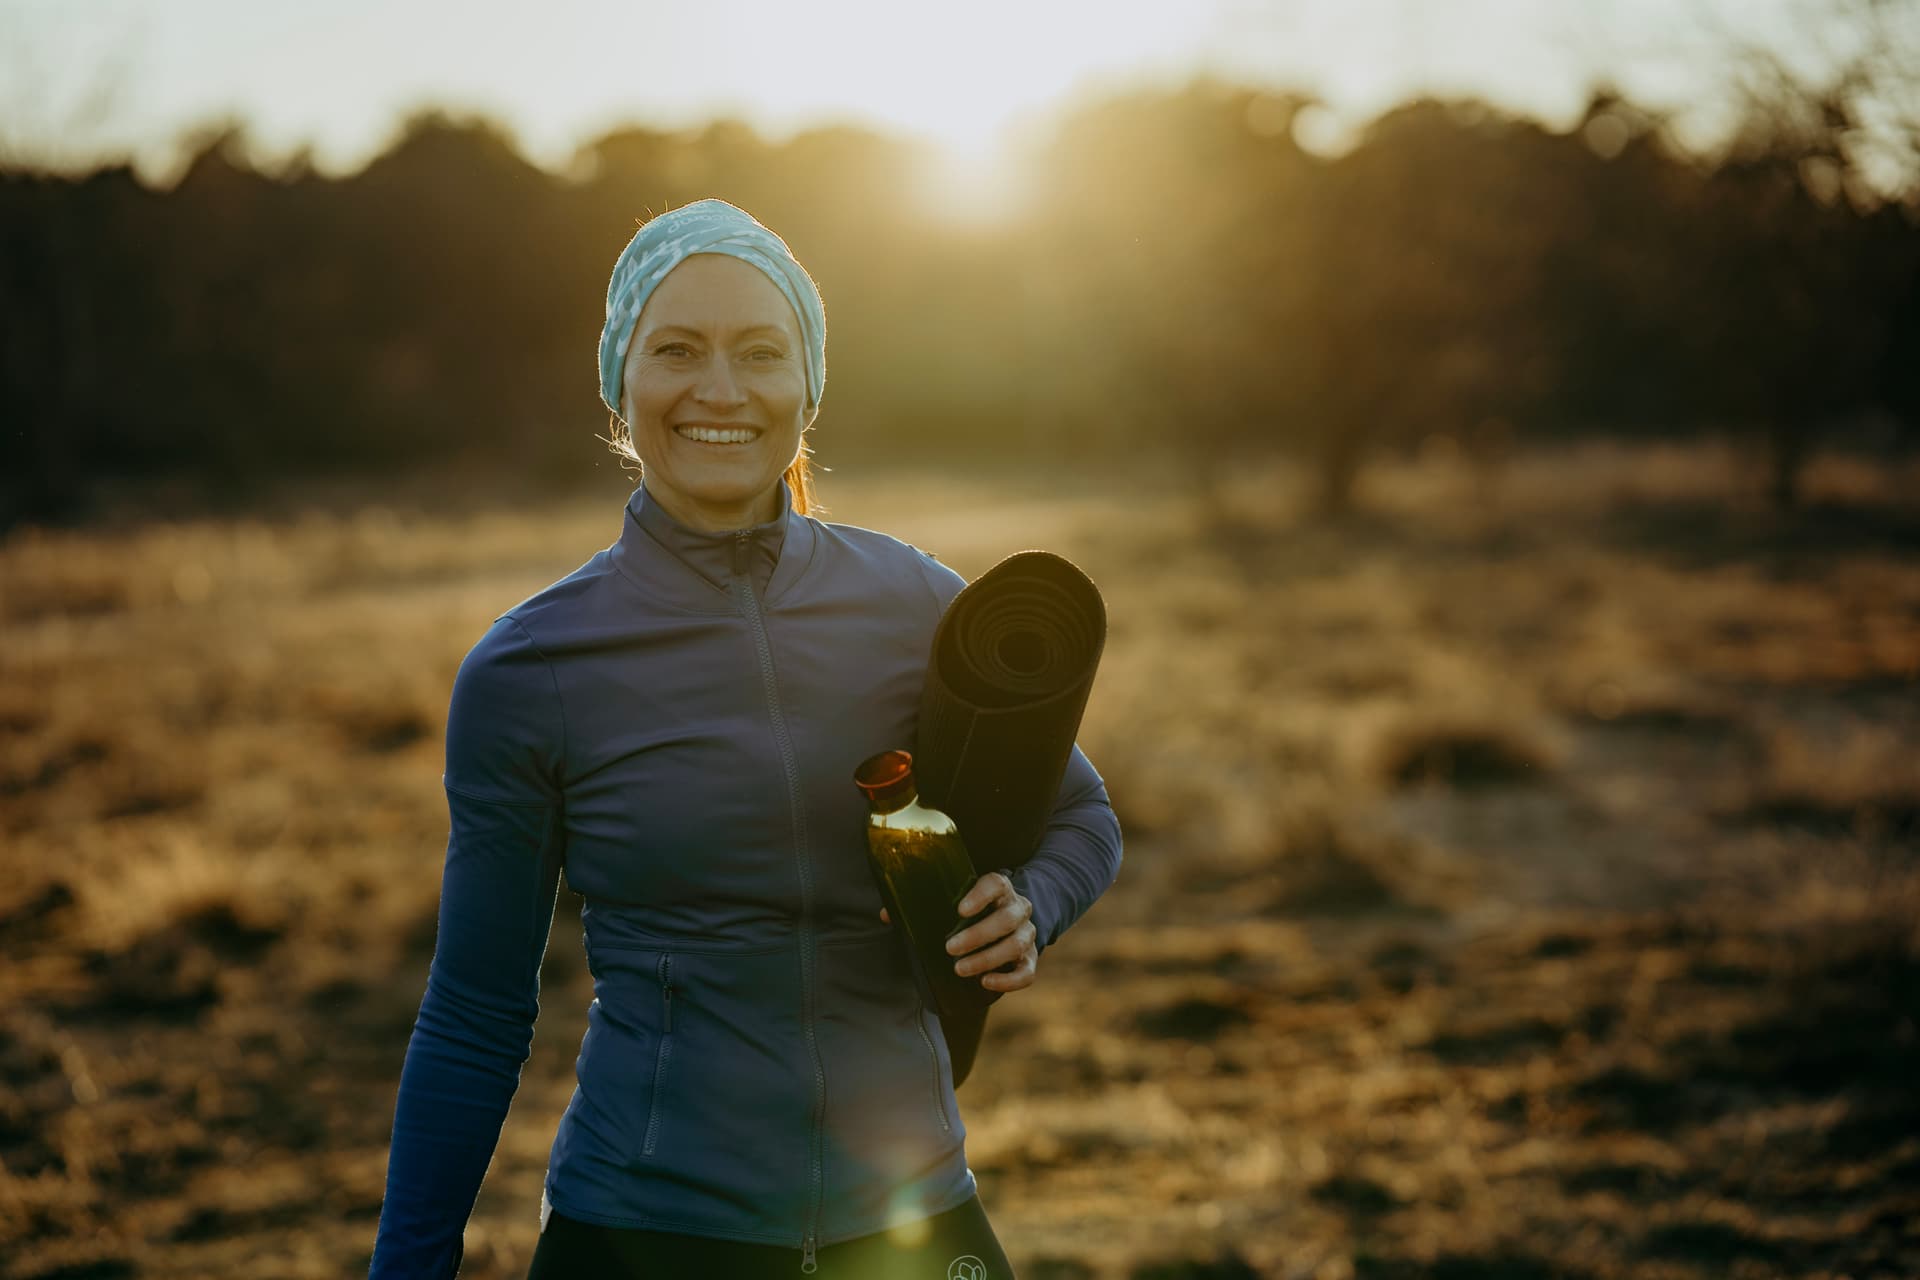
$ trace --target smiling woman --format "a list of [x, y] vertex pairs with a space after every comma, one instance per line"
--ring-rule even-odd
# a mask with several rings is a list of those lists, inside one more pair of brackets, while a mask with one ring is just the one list
[[[810, 516], [804, 435], [817, 414], [825, 378], [825, 312], [814, 283], [780, 240], [740, 209], [711, 199], [660, 215], [639, 229], [612, 271], [599, 354], [601, 396], [616, 416], [614, 443], [643, 466], [617, 541], [570, 575], [506, 611], [461, 663], [449, 706], [444, 779], [450, 822], [435, 955], [401, 1076], [373, 1276], [453, 1277], [470, 1213], [530, 1045], [541, 970], [560, 874], [579, 895], [594, 992], [573, 1095], [551, 1147], [530, 1280], [693, 1275], [718, 1279], [818, 1272], [830, 1280], [927, 1274], [1006, 1280], [1013, 1274], [976, 1194], [944, 1025], [927, 999], [927, 970], [890, 927], [867, 863], [867, 803], [849, 780], [862, 759], [913, 743], [936, 627], [965, 581], [905, 542]], [[1074, 748], [1035, 854], [1017, 869], [977, 877], [957, 906], [951, 979], [1007, 994], [1032, 986], [1041, 954], [1114, 880], [1121, 836], [1099, 774]]]
[[611, 412], [611, 446], [659, 480], [647, 488], [675, 518], [708, 531], [766, 522], [783, 474], [795, 509], [805, 516], [813, 502], [803, 434], [817, 413], [825, 381], [825, 312], [817, 287], [780, 239], [735, 206], [709, 198], [649, 221], [631, 240], [611, 273], [599, 359], [602, 398]]

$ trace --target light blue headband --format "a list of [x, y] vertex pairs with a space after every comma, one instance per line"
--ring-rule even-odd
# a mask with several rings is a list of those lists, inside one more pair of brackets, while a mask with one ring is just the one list
[[602, 400], [622, 419], [623, 367], [636, 322], [648, 298], [661, 281], [687, 257], [704, 252], [731, 255], [761, 270], [778, 288], [798, 317], [806, 358], [808, 412], [817, 407], [824, 389], [825, 315], [818, 288], [779, 237], [739, 208], [718, 199], [703, 199], [662, 214], [641, 225], [615, 263], [608, 288], [605, 321], [599, 342], [599, 369]]

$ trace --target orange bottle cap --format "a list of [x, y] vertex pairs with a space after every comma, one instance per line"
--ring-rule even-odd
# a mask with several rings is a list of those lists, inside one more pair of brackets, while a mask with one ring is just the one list
[[873, 755], [859, 765], [854, 774], [855, 784], [871, 798], [879, 799], [888, 798], [904, 786], [912, 786], [912, 754], [904, 750], [892, 750]]

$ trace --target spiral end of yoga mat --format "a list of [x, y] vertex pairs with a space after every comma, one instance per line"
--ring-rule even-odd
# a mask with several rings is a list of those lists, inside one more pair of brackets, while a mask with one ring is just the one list
[[1102, 597], [1087, 575], [1060, 555], [1032, 549], [1008, 557], [965, 588], [951, 602], [936, 631], [919, 716], [916, 757], [921, 796], [956, 820], [978, 869], [1019, 866], [1032, 855], [1049, 816], [1074, 743], [1104, 643], [1107, 617]]

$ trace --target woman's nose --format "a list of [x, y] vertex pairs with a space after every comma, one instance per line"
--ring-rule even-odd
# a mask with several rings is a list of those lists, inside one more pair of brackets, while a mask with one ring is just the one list
[[744, 403], [746, 398], [729, 360], [723, 357], [717, 357], [707, 362], [695, 387], [696, 398], [703, 403], [718, 405], [738, 405]]

